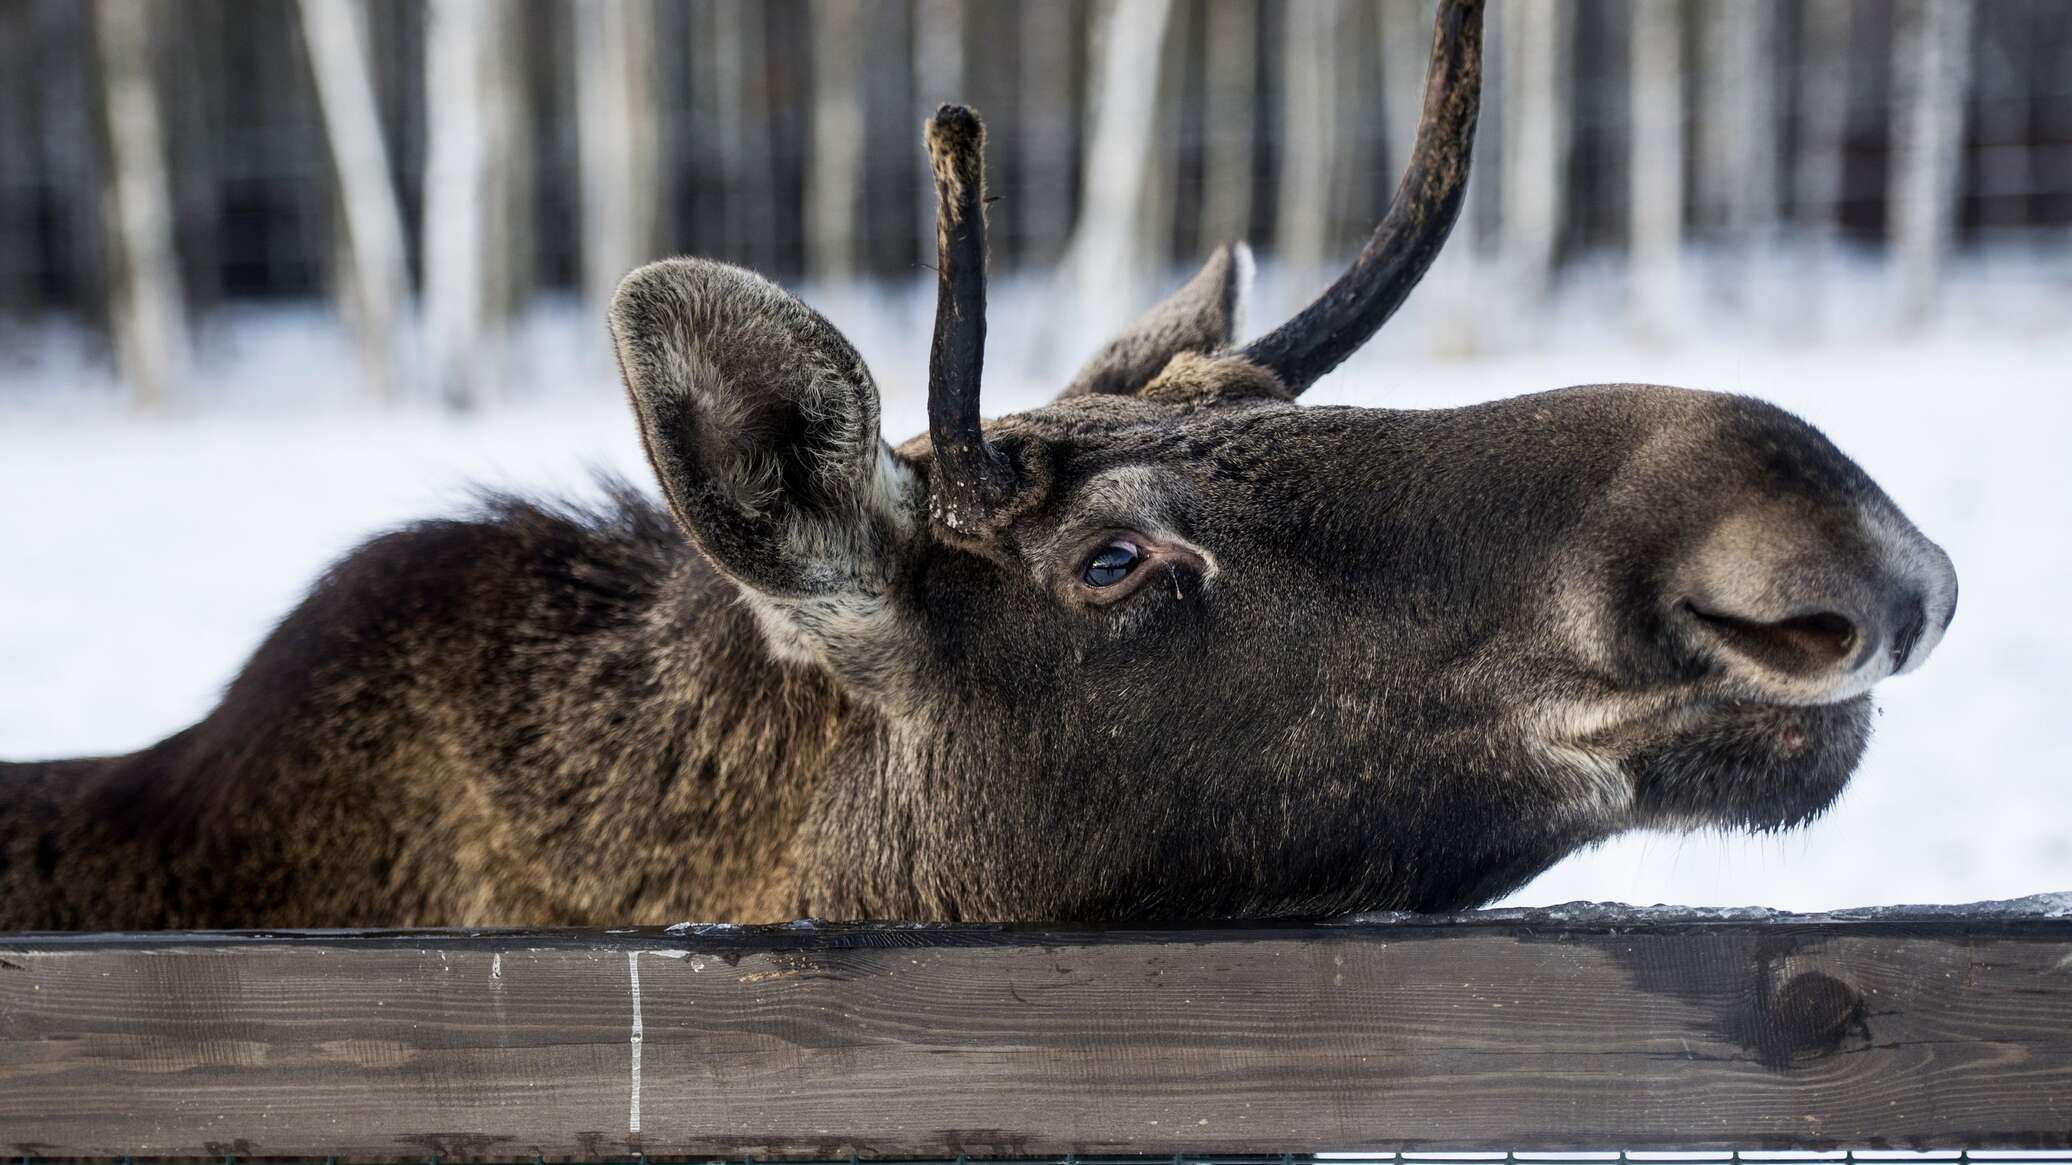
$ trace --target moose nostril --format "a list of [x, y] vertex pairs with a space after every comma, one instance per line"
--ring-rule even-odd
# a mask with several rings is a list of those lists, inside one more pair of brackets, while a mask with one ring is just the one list
[[1688, 602], [1686, 606], [1697, 620], [1718, 634], [1731, 648], [1766, 667], [1785, 674], [1804, 675], [1830, 670], [1846, 662], [1858, 646], [1859, 630], [1850, 619], [1836, 612], [1821, 611], [1774, 621], [1761, 621], [1708, 612]]
[[1927, 619], [1924, 607], [1917, 603], [1913, 609], [1914, 613], [1902, 622], [1889, 650], [1894, 671], [1904, 667], [1925, 632]]

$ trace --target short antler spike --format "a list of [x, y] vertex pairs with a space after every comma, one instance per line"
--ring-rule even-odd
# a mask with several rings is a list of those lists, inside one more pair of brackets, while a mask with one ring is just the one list
[[1462, 209], [1479, 103], [1484, 0], [1443, 0], [1438, 15], [1421, 117], [1408, 164], [1384, 218], [1352, 265], [1325, 293], [1294, 318], [1241, 350], [1244, 358], [1273, 372], [1289, 390], [1299, 393], [1341, 363], [1369, 339], [1396, 310], [1432, 263]]
[[977, 114], [965, 106], [944, 104], [926, 124], [925, 131], [937, 200], [938, 299], [929, 370], [929, 422], [934, 461], [933, 508], [935, 518], [953, 531], [974, 535], [984, 528], [987, 517], [1005, 504], [1013, 492], [1015, 471], [1009, 459], [983, 436], [979, 407], [986, 323], [986, 255], [983, 158], [985, 130]]

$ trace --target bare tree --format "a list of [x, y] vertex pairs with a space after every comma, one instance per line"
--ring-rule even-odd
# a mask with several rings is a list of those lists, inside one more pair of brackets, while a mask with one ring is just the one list
[[306, 49], [322, 114], [344, 227], [344, 240], [364, 375], [379, 396], [393, 396], [404, 365], [398, 354], [398, 332], [409, 308], [410, 286], [402, 211], [384, 140], [361, 19], [352, 0], [301, 0], [300, 13]]
[[[491, 187], [494, 195], [488, 207], [487, 237], [497, 243], [488, 249], [485, 276], [485, 318], [502, 325], [523, 311], [536, 277], [533, 196], [532, 100], [527, 81], [527, 46], [530, 35], [529, 9], [505, 6], [493, 30], [493, 54], [483, 82], [488, 114], [495, 122], [491, 137], [499, 145], [492, 158]], [[645, 250], [638, 259], [651, 257]]]
[[1516, 293], [1529, 302], [1543, 298], [1551, 280], [1562, 223], [1569, 141], [1569, 89], [1572, 10], [1566, 0], [1511, 1], [1501, 8], [1504, 61], [1500, 191], [1502, 210], [1500, 242], [1508, 276]]
[[468, 409], [481, 404], [485, 385], [496, 369], [488, 333], [485, 291], [490, 238], [488, 208], [501, 145], [497, 122], [484, 101], [494, 36], [490, 0], [442, 0], [426, 7], [425, 82], [427, 153], [424, 181], [424, 302], [427, 360], [440, 398], [451, 408]]
[[1064, 2], [1045, 2], [1019, 5], [1021, 132], [1019, 136], [1021, 193], [1019, 211], [1023, 235], [1025, 263], [1042, 264], [1055, 261], [1070, 231], [1072, 206], [1072, 154], [1075, 132], [1072, 103], [1072, 8]]
[[1676, 4], [1638, 0], [1633, 4], [1629, 102], [1631, 110], [1629, 224], [1631, 291], [1634, 310], [1644, 322], [1659, 326], [1674, 319], [1680, 292], [1684, 189], [1683, 174], [1684, 147], [1680, 13]]
[[1081, 321], [1110, 307], [1134, 308], [1140, 300], [1147, 266], [1138, 235], [1155, 115], [1165, 34], [1171, 15], [1171, 0], [1110, 0], [1102, 6], [1103, 35], [1091, 131], [1086, 146], [1084, 193], [1079, 218], [1061, 268], [1062, 286], [1069, 289], [1071, 310]]
[[[1422, 105], [1432, 17], [1430, 0], [1379, 0], [1377, 23], [1380, 44], [1387, 167], [1398, 168], [1406, 165]], [[1465, 215], [1460, 226], [1467, 226]]]
[[1341, 0], [1311, 0], [1286, 6], [1282, 61], [1283, 127], [1275, 237], [1275, 252], [1290, 281], [1304, 284], [1324, 265], [1330, 245], [1330, 196], [1336, 173], [1339, 129], [1337, 47], [1344, 16]]
[[183, 391], [191, 366], [191, 352], [174, 241], [170, 191], [160, 109], [152, 74], [152, 19], [157, 6], [126, 0], [96, 0], [91, 19], [103, 88], [103, 132], [108, 163], [108, 183], [101, 202], [118, 269], [111, 298], [111, 317], [120, 371], [140, 406], [153, 407]]
[[[965, 14], [963, 0], [916, 0], [913, 15], [913, 48], [912, 63], [917, 101], [923, 111], [933, 111], [940, 103], [965, 101]], [[935, 211], [928, 199], [915, 201], [915, 261], [925, 268], [934, 266], [937, 248]], [[922, 183], [932, 181], [924, 164], [919, 172]]]
[[661, 185], [655, 105], [654, 55], [655, 15], [651, 0], [577, 0], [573, 15], [576, 62], [575, 75], [582, 216], [582, 267], [585, 302], [593, 316], [600, 319], [621, 276], [652, 256], [657, 233], [658, 195]]
[[2027, 226], [2028, 221], [2027, 195], [2039, 185], [2037, 158], [2029, 143], [2040, 87], [2030, 64], [2034, 44], [2047, 43], [2047, 36], [2035, 21], [2048, 10], [2005, 8], [1980, 14], [1981, 32], [1974, 99], [1977, 111], [1975, 151], [1971, 156], [1978, 170], [1968, 181], [1982, 197], [1979, 212], [1980, 225], [1989, 229]]
[[1893, 203], [1889, 231], [1898, 277], [1900, 315], [1909, 322], [1924, 319], [1933, 305], [1943, 259], [1954, 233], [1961, 164], [1963, 113], [1969, 82], [1969, 46], [1973, 12], [1970, 0], [1907, 0], [1899, 6], [1894, 43], [1894, 66], [1897, 107], [1889, 183]]
[[0, 311], [27, 311], [36, 307], [36, 255], [42, 244], [34, 232], [36, 187], [44, 181], [35, 141], [35, 99], [41, 78], [34, 66], [36, 56], [31, 11], [17, 7], [0, 11], [0, 172], [12, 180], [0, 182]]
[[844, 284], [854, 279], [857, 261], [857, 216], [864, 183], [864, 115], [860, 63], [864, 30], [861, 0], [815, 0], [811, 12], [814, 49], [812, 154], [809, 159], [807, 205], [809, 266], [816, 279]]
[[1801, 19], [1799, 69], [1801, 77], [1800, 112], [1793, 176], [1794, 219], [1821, 250], [1834, 240], [1843, 193], [1844, 159], [1850, 112], [1849, 47], [1853, 0], [1803, 0], [1797, 11]]
[[1708, 0], [1702, 9], [1702, 58], [1698, 67], [1697, 174], [1695, 197], [1704, 223], [1735, 237], [1775, 220], [1777, 191], [1775, 48], [1776, 10], [1771, 0]]
[[1171, 262], [1177, 219], [1175, 209], [1179, 203], [1181, 113], [1186, 67], [1184, 59], [1193, 5], [1175, 4], [1169, 16], [1168, 25], [1159, 45], [1158, 80], [1147, 138], [1149, 152], [1145, 177], [1146, 187], [1139, 202], [1138, 238], [1148, 277], [1155, 281]]
[[708, 7], [710, 60], [714, 66], [721, 164], [725, 184], [724, 207], [725, 238], [734, 258], [757, 266], [774, 255], [776, 223], [773, 204], [776, 187], [774, 164], [768, 142], [769, 121], [765, 13], [760, 5], [717, 0]]
[[1204, 248], [1226, 242], [1247, 240], [1250, 232], [1256, 143], [1255, 106], [1258, 82], [1257, 0], [1216, 0], [1206, 6], [1204, 61], [1205, 96], [1204, 125], [1204, 187], [1199, 240]]

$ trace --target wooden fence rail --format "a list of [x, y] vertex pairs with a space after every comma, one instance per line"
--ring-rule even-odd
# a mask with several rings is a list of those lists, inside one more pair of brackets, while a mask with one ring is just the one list
[[1151, 931], [899, 926], [680, 927], [641, 930], [0, 936], [0, 1151], [31, 1157], [597, 1158], [606, 1156], [913, 1157], [1394, 1149], [1813, 1149], [1835, 1147], [2042, 1148], [2072, 1146], [2072, 895], [2013, 904], [1800, 916], [1598, 908]]

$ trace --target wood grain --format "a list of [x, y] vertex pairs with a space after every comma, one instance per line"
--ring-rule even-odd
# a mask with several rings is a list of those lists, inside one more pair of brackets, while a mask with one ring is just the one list
[[[1955, 916], [1723, 921], [1650, 914], [1636, 920], [1515, 913], [1351, 924], [1124, 932], [968, 927], [705, 928], [696, 933], [656, 931], [0, 937], [0, 1150], [30, 1156], [580, 1158], [627, 1154], [846, 1157], [1420, 1149], [2047, 1147], [2072, 1145], [2072, 919]], [[639, 1129], [633, 1130], [634, 967], [640, 980]]]

